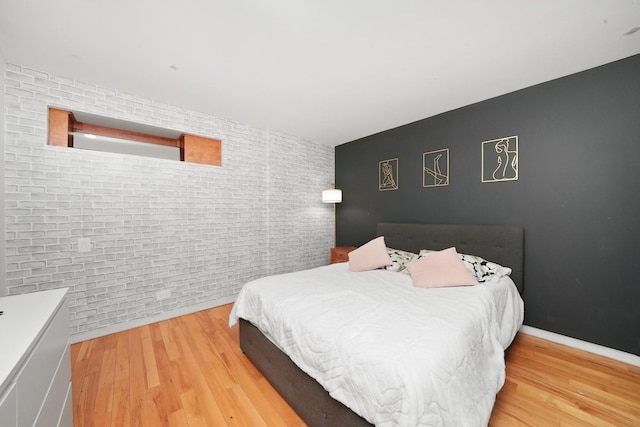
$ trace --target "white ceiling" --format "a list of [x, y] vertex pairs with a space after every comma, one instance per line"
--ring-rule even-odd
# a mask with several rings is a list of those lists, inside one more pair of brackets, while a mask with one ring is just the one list
[[0, 0], [0, 53], [7, 63], [23, 65], [254, 125], [286, 132], [320, 143], [336, 145], [509, 92], [640, 53], [640, 16], [640, 0], [206, 0]]

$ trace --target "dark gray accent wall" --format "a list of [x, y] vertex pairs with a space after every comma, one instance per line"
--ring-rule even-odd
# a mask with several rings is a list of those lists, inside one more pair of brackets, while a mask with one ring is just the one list
[[[626, 59], [488, 100], [344, 144], [336, 146], [336, 186], [343, 190], [343, 203], [337, 205], [337, 245], [361, 245], [376, 235], [376, 222], [462, 223], [469, 224], [509, 224], [523, 226], [525, 230], [525, 276], [524, 280], [525, 324], [538, 328], [635, 354], [640, 356], [640, 54]], [[519, 179], [514, 182], [481, 183], [481, 142], [511, 135], [519, 136]], [[422, 153], [443, 148], [450, 149], [450, 186], [427, 188], [422, 187]], [[399, 190], [378, 191], [378, 165], [380, 160], [399, 158]]]

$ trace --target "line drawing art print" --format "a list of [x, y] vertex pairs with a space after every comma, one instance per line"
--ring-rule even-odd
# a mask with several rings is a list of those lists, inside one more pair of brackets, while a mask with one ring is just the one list
[[379, 162], [379, 191], [397, 190], [399, 188], [398, 179], [398, 158], [384, 160]]
[[423, 153], [423, 168], [422, 172], [423, 176], [423, 187], [430, 187], [445, 186], [449, 185], [449, 149], [442, 149]]
[[518, 180], [518, 136], [511, 136], [509, 137], [501, 138], [482, 142], [482, 182], [497, 182]]

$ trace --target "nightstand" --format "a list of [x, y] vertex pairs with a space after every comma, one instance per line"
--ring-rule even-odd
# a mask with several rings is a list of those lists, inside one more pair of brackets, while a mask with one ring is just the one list
[[348, 257], [348, 253], [352, 251], [358, 247], [346, 246], [342, 246], [340, 247], [335, 247], [330, 249], [330, 263], [333, 264], [333, 263], [348, 262], [349, 258]]

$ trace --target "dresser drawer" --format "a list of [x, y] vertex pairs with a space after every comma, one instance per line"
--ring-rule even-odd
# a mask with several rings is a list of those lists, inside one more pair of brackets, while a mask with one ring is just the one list
[[59, 422], [57, 427], [73, 427], [74, 424], [73, 421], [72, 385], [71, 380], [67, 387], [65, 398]]
[[[41, 409], [46, 403], [50, 387], [63, 357], [69, 346], [68, 316], [68, 308], [66, 299], [54, 315], [39, 341], [32, 350], [30, 355], [19, 374], [17, 384], [18, 427], [32, 427]], [[70, 359], [66, 358], [66, 362], [69, 366], [61, 368], [67, 378], [66, 383], [70, 380]]]
[[[43, 427], [58, 426], [57, 421], [61, 418], [68, 395], [68, 391], [70, 384], [71, 373], [70, 346], [67, 345], [60, 360], [49, 390], [35, 424], [34, 427]], [[71, 426], [70, 423], [65, 425]]]
[[70, 396], [71, 372], [69, 336], [69, 314], [67, 294], [68, 289], [63, 288], [17, 295], [0, 297], [0, 307], [5, 312], [0, 318], [0, 342], [12, 344], [3, 347], [0, 357], [0, 427], [73, 427], [73, 418]]
[[0, 420], [3, 426], [17, 426], [17, 394], [16, 390], [15, 383], [9, 384], [9, 386], [0, 397]]

